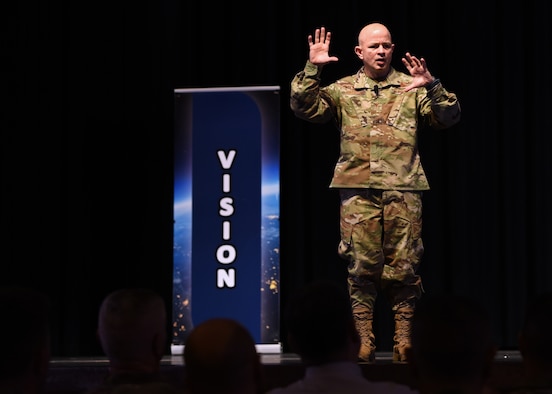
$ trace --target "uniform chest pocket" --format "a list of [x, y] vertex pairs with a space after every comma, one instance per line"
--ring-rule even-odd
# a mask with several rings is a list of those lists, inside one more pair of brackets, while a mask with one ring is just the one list
[[417, 127], [418, 120], [417, 119], [417, 111], [414, 95], [402, 95], [398, 95], [392, 104], [386, 120], [386, 124], [402, 131], [408, 132], [410, 134], [415, 134]]

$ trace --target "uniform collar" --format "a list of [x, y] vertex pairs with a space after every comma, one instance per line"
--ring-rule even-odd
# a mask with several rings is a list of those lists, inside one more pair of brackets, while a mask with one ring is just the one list
[[380, 81], [376, 81], [370, 78], [365, 74], [364, 67], [363, 67], [353, 76], [354, 80], [354, 87], [356, 90], [371, 89], [377, 85], [381, 88], [398, 87], [402, 85], [406, 85], [409, 81], [406, 80], [405, 77], [409, 77], [406, 74], [398, 72], [392, 66], [385, 80]]

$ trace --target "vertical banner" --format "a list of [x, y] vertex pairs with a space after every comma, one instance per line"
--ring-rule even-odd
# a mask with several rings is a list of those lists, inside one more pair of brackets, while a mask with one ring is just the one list
[[279, 87], [263, 87], [210, 88], [200, 89], [175, 89], [174, 215], [173, 345], [182, 345], [194, 325], [213, 317], [232, 317], [247, 327], [263, 352], [280, 352], [279, 301], [279, 152], [280, 104]]

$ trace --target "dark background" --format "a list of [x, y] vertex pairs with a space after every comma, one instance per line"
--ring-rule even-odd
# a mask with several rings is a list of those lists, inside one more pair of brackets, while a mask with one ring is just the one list
[[[294, 289], [314, 278], [332, 278], [344, 284], [346, 264], [336, 256], [338, 237], [338, 198], [328, 187], [337, 153], [338, 133], [330, 126], [313, 126], [295, 118], [288, 109], [289, 83], [308, 57], [307, 35], [322, 24], [334, 33], [331, 50], [341, 61], [324, 68], [323, 82], [356, 72], [360, 64], [353, 51], [361, 26], [376, 19], [388, 25], [396, 44], [394, 66], [404, 71], [400, 58], [406, 51], [426, 58], [431, 72], [460, 97], [463, 113], [461, 123], [444, 132], [424, 131], [420, 138], [421, 155], [433, 190], [424, 195], [424, 240], [426, 251], [421, 268], [426, 293], [452, 292], [469, 294], [481, 300], [492, 312], [500, 348], [513, 349], [526, 302], [539, 292], [552, 290], [552, 260], [548, 254], [552, 229], [548, 193], [550, 179], [552, 34], [550, 1], [483, 2], [470, 0], [453, 2], [413, 1], [376, 2], [344, 0], [329, 5], [312, 1], [270, 0], [252, 3], [163, 0], [146, 2], [33, 1], [6, 3], [2, 26], [2, 187], [0, 284], [27, 284], [48, 292], [54, 304], [54, 357], [101, 355], [95, 336], [97, 310], [103, 296], [113, 289], [128, 286], [148, 286], [160, 292], [171, 306], [172, 276], [172, 222], [173, 92], [174, 88], [281, 85], [281, 305]], [[376, 328], [380, 350], [391, 350], [391, 322], [385, 305], [381, 303]]]

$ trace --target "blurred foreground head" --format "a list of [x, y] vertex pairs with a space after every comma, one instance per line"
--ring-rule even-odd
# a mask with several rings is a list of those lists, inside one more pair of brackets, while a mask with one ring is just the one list
[[295, 293], [286, 306], [284, 317], [289, 341], [293, 352], [299, 354], [303, 362], [307, 365], [321, 365], [333, 362], [344, 361], [357, 361], [360, 344], [360, 338], [355, 325], [350, 299], [347, 290], [336, 283], [328, 280], [316, 280], [306, 285]]
[[212, 318], [201, 323], [193, 329], [186, 340], [184, 350], [184, 361], [186, 372], [186, 385], [190, 393], [200, 393], [204, 394], [217, 393], [231, 393], [254, 394], [263, 392], [262, 369], [259, 355], [256, 350], [255, 341], [247, 329], [241, 323], [229, 318]]
[[105, 297], [100, 308], [98, 322], [98, 336], [103, 350], [109, 360], [111, 370], [122, 369], [128, 371], [138, 371], [150, 373], [157, 372], [160, 366], [160, 362], [165, 352], [167, 344], [167, 333], [166, 308], [163, 298], [153, 290], [144, 288], [127, 288], [114, 291]]
[[478, 301], [463, 296], [446, 294], [448, 295], [425, 296], [417, 304], [412, 323], [411, 346], [408, 359], [420, 386], [422, 392], [433, 392], [424, 388], [430, 387], [444, 389], [455, 389], [471, 387], [482, 387], [488, 380], [496, 351], [496, 346], [492, 337], [492, 325], [487, 311]]

